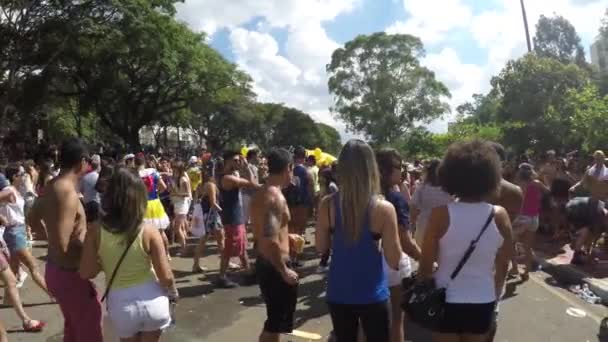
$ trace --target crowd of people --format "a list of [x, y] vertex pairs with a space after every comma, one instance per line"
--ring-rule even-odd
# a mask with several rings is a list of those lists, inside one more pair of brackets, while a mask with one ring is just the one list
[[[302, 147], [264, 151], [249, 149], [245, 157], [238, 151], [223, 151], [221, 155], [204, 152], [187, 160], [141, 153], [112, 158], [90, 152], [80, 139], [68, 139], [61, 145], [54, 159], [8, 164], [0, 175], [0, 223], [3, 228], [0, 258], [0, 274], [5, 285], [5, 301], [13, 306], [27, 332], [43, 331], [46, 323], [32, 318], [25, 312], [18, 290], [29, 273], [38, 287], [59, 305], [64, 319], [64, 341], [103, 341], [101, 301], [106, 301], [108, 316], [122, 341], [157, 341], [173, 321], [171, 306], [180, 298], [171, 267], [171, 257], [187, 257], [189, 239], [197, 238], [192, 259], [192, 273], [206, 273], [200, 261], [210, 238], [217, 244], [219, 276], [213, 285], [224, 289], [238, 286], [229, 271], [242, 270], [245, 284], [258, 282], [268, 313], [258, 341], [279, 341], [281, 334], [293, 331], [302, 251], [307, 242], [306, 227], [315, 222], [314, 241], [320, 260], [317, 271], [327, 274], [327, 302], [335, 341], [405, 341], [403, 299], [411, 284], [431, 278], [446, 291], [446, 305], [433, 339], [437, 341], [489, 341], [496, 334], [498, 306], [507, 276], [520, 277], [524, 282], [535, 269], [533, 254], [534, 240], [540, 230], [557, 241], [570, 238], [575, 254], [572, 263], [594, 263], [593, 248], [608, 226], [608, 174], [602, 150], [593, 153], [594, 163], [580, 173], [575, 152], [560, 158], [551, 150], [539, 163], [526, 156], [508, 159], [501, 144], [477, 140], [452, 144], [442, 158], [407, 163], [396, 150], [388, 148], [375, 150], [362, 140], [352, 140], [345, 144], [333, 165], [322, 165]], [[33, 237], [49, 242], [44, 276], [30, 250]], [[91, 280], [104, 273], [106, 287], [102, 297]], [[477, 236], [475, 249], [464, 264], [457, 263]], [[521, 270], [516, 259], [517, 250], [521, 250], [525, 261]], [[247, 253], [251, 239], [255, 260], [252, 264]], [[6, 332], [0, 327], [0, 342], [7, 341]]]

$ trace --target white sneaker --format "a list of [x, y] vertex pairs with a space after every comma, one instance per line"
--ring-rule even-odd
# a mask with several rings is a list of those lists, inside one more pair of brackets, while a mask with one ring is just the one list
[[19, 271], [19, 275], [18, 280], [16, 286], [18, 288], [22, 288], [27, 277], [28, 277], [28, 273], [27, 273], [20, 268]]

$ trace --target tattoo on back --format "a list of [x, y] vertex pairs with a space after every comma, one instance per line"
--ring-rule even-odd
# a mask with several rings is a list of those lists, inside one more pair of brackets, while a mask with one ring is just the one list
[[267, 210], [265, 221], [263, 227], [263, 237], [270, 238], [276, 235], [280, 227], [281, 220], [280, 219], [280, 210], [276, 206], [272, 206]]

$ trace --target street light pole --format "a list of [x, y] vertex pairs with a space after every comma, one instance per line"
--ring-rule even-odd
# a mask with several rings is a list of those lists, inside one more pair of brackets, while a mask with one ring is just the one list
[[526, 37], [527, 45], [529, 54], [531, 51], [532, 53], [532, 45], [530, 39], [529, 30], [526, 12], [524, 2], [524, 0], [520, 0], [524, 25]]

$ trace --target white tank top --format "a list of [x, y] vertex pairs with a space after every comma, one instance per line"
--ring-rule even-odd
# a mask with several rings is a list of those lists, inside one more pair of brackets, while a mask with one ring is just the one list
[[4, 191], [10, 191], [14, 193], [16, 199], [16, 203], [5, 203], [0, 206], [0, 214], [4, 216], [7, 220], [7, 227], [12, 227], [25, 224], [24, 205], [24, 200], [21, 195], [14, 187], [10, 186]]
[[470, 258], [454, 280], [450, 280], [450, 276], [457, 266], [472, 241], [476, 238], [486, 221], [493, 207], [492, 205], [484, 202], [474, 203], [455, 202], [448, 205], [450, 223], [447, 231], [439, 241], [438, 262], [439, 267], [434, 276], [438, 287], [446, 287], [446, 302], [451, 303], [466, 303], [475, 304], [490, 303], [496, 301], [494, 274], [495, 258], [498, 250], [502, 244], [503, 238], [493, 220], [482, 236]]

